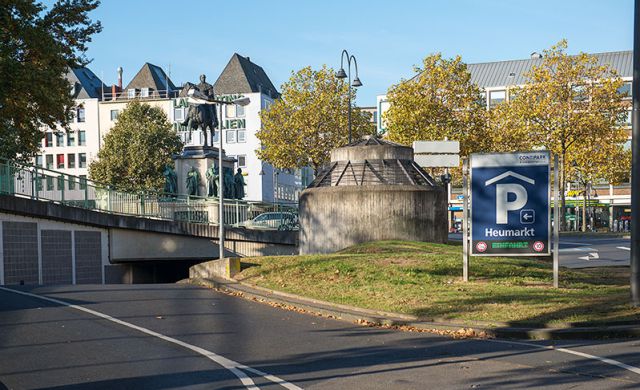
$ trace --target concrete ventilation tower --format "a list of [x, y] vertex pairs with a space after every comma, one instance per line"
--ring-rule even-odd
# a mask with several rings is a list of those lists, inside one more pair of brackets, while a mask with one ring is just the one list
[[413, 161], [413, 148], [371, 137], [331, 151], [331, 163], [323, 169], [300, 197], [300, 254], [331, 253], [359, 243], [378, 240], [400, 240], [425, 241], [443, 243], [447, 241], [447, 203], [445, 187], [438, 186], [433, 179]]

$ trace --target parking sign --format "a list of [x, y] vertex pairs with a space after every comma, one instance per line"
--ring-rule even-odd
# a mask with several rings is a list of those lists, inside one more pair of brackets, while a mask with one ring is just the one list
[[470, 159], [471, 173], [471, 254], [477, 256], [490, 255], [523, 256], [550, 255], [550, 249], [550, 155], [548, 151], [532, 152], [488, 154], [472, 154]]

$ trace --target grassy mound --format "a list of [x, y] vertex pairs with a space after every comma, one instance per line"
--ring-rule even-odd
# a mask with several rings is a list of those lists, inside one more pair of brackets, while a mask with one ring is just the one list
[[559, 325], [568, 323], [634, 320], [640, 320], [640, 309], [631, 307], [629, 295], [629, 268], [625, 267], [582, 270], [560, 270], [560, 289], [553, 289], [551, 262], [520, 258], [472, 257], [470, 261], [470, 283], [462, 282], [461, 246], [418, 242], [383, 241], [357, 245], [334, 254], [322, 255], [263, 257], [243, 259], [244, 269], [236, 278], [245, 282], [272, 289], [337, 303], [373, 309], [417, 315], [426, 319], [454, 320], [462, 322], [478, 321], [508, 323], [520, 325]]

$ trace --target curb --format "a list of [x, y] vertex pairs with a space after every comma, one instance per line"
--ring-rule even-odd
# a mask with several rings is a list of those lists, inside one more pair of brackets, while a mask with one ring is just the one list
[[210, 288], [284, 309], [352, 322], [366, 326], [375, 326], [410, 331], [433, 333], [458, 338], [478, 337], [483, 338], [498, 338], [540, 340], [640, 338], [640, 324], [602, 325], [594, 326], [559, 328], [514, 327], [503, 324], [492, 325], [487, 323], [475, 323], [471, 325], [441, 321], [428, 321], [422, 320], [416, 316], [365, 309], [322, 301], [250, 285], [233, 279], [216, 277], [207, 279], [199, 278], [185, 279], [177, 283], [197, 285]]

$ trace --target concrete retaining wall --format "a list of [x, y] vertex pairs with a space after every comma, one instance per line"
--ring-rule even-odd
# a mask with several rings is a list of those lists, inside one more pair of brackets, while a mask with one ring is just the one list
[[436, 188], [421, 186], [401, 186], [378, 185], [374, 186], [359, 186], [327, 187], [308, 189], [303, 192], [300, 199], [300, 254], [331, 253], [359, 243], [378, 240], [402, 240], [423, 241], [443, 243], [447, 241], [447, 212], [446, 193], [443, 188]]

